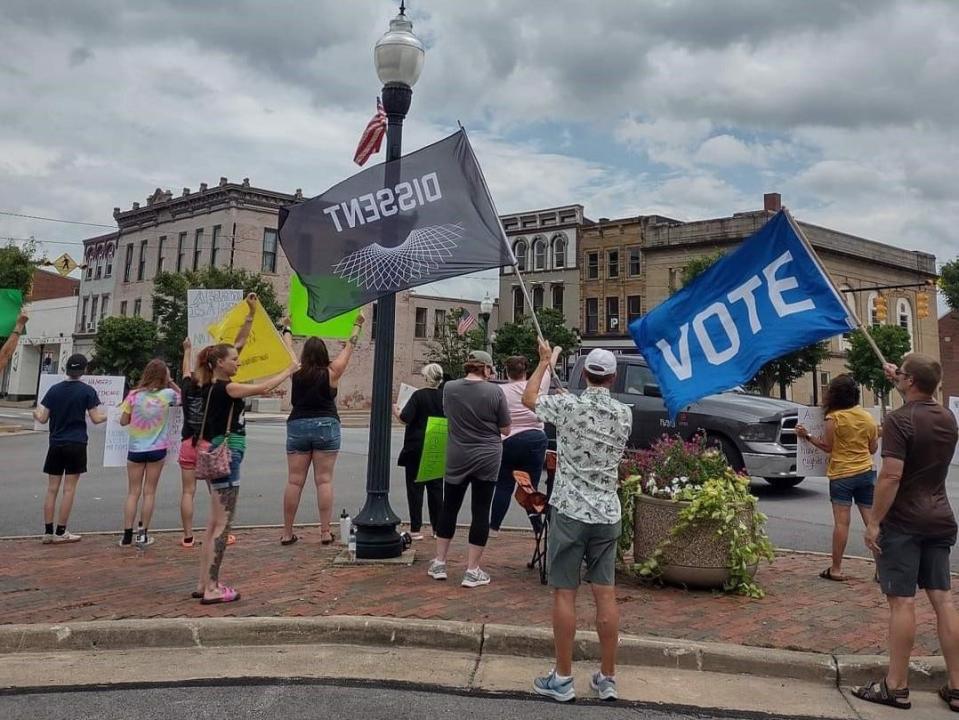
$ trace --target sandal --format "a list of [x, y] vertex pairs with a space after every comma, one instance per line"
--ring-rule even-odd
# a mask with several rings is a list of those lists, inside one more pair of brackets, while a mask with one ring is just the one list
[[206, 605], [229, 603], [236, 601], [240, 599], [240, 593], [233, 588], [227, 587], [223, 587], [221, 590], [221, 595], [214, 598], [203, 597], [200, 602], [201, 604]]
[[324, 533], [321, 533], [321, 545], [328, 545], [333, 544], [335, 539], [332, 532], [328, 532]]
[[289, 546], [296, 543], [299, 539], [297, 535], [293, 534], [289, 539], [281, 539], [280, 544], [283, 546]]
[[909, 688], [894, 690], [889, 690], [885, 678], [862, 686], [853, 689], [853, 695], [860, 699], [873, 703], [890, 706], [900, 709], [911, 709], [909, 698]]
[[842, 575], [833, 575], [831, 572], [831, 568], [827, 568], [819, 574], [819, 577], [823, 579], [839, 582], [845, 582], [847, 579], [847, 577]]
[[236, 536], [232, 534], [228, 534], [227, 543], [227, 545], [232, 545], [236, 544], [237, 540]]
[[959, 712], [959, 690], [949, 688], [948, 684], [941, 686], [938, 692], [939, 697], [946, 703], [951, 711], [955, 712]]

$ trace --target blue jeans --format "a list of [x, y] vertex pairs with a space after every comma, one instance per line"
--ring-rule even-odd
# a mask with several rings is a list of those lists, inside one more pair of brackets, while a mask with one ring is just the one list
[[494, 530], [498, 530], [508, 510], [515, 487], [513, 471], [517, 470], [528, 472], [534, 489], [538, 487], [545, 460], [545, 455], [548, 441], [545, 432], [538, 430], [527, 430], [506, 439], [503, 443], [503, 451], [497, 484], [492, 504], [490, 526]]
[[316, 418], [302, 418], [287, 422], [287, 435], [286, 450], [288, 454], [320, 452], [335, 452], [340, 449], [341, 437], [340, 420], [334, 417], [320, 417]]
[[874, 490], [876, 474], [873, 469], [860, 474], [835, 480], [830, 480], [829, 484], [830, 498], [833, 504], [845, 506], [851, 506], [854, 501], [861, 508], [871, 508], [873, 504]]

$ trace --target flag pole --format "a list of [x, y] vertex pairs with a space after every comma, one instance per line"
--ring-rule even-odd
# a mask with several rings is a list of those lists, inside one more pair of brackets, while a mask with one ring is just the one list
[[858, 327], [863, 333], [870, 347], [882, 365], [886, 364], [887, 360], [859, 316], [854, 307], [850, 307], [826, 270], [821, 260], [806, 236], [787, 208], [782, 209], [794, 232], [804, 245], [807, 251], [813, 259], [825, 280], [826, 280], [838, 299], [842, 302], [848, 313], [853, 319]]
[[[518, 267], [515, 263], [512, 267], [515, 274], [518, 279], [525, 299], [530, 309], [530, 313], [538, 339], [545, 340], [539, 323], [528, 287], [523, 276], [519, 271]], [[549, 365], [552, 378], [559, 384], [560, 380], [552, 364]]]

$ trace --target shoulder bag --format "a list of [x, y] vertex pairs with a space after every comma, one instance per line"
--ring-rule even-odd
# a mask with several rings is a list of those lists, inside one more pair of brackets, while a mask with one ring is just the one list
[[[228, 441], [231, 429], [233, 408], [231, 403], [225, 435], [222, 443], [215, 447], [198, 445], [196, 456], [196, 478], [200, 480], [215, 480], [230, 476], [230, 464], [231, 456]], [[207, 400], [199, 433], [199, 443], [203, 442], [203, 433], [212, 396], [214, 385], [211, 385]]]

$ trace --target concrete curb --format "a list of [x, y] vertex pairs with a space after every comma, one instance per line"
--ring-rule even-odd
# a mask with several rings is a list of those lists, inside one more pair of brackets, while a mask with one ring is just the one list
[[[476, 653], [478, 658], [485, 655], [499, 655], [552, 658], [553, 652], [552, 631], [546, 628], [474, 623], [356, 616], [328, 616], [305, 618], [221, 618], [129, 620], [82, 622], [51, 625], [0, 625], [0, 654], [39, 652], [127, 650], [138, 648], [204, 648], [234, 646], [325, 644], [346, 644], [388, 647], [397, 646]], [[825, 654], [640, 636], [621, 636], [618, 660], [621, 665], [657, 667], [728, 674], [741, 674], [817, 683], [831, 687], [863, 684], [884, 674], [888, 660], [881, 656], [836, 656]], [[918, 690], [935, 689], [946, 681], [944, 661], [940, 658], [915, 657], [912, 662], [911, 686]], [[599, 660], [599, 641], [595, 632], [579, 631], [574, 649], [575, 660]]]

